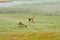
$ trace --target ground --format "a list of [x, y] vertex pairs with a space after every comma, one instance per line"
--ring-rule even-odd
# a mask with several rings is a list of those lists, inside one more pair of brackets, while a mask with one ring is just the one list
[[0, 40], [60, 40], [60, 32], [38, 32], [34, 33], [28, 32], [16, 32], [12, 33], [0, 33]]
[[[1, 13], [0, 16], [0, 40], [60, 40], [60, 16], [58, 15], [49, 15], [35, 14], [22, 14], [18, 13], [14, 14], [13, 12], [13, 14], [11, 13], [5, 14]], [[25, 28], [20, 28], [18, 25], [18, 21], [21, 21], [28, 26], [27, 28], [23, 27]], [[34, 23], [28, 22], [28, 19], [27, 21], [28, 17], [32, 17], [30, 16], [35, 16]]]

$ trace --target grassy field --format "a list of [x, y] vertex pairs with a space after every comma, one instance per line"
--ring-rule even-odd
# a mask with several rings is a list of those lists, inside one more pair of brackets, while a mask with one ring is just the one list
[[[9, 5], [9, 3], [7, 3], [8, 5], [3, 4], [3, 6], [1, 3], [0, 8], [0, 40], [60, 40], [60, 2], [59, 1], [55, 1], [51, 2], [52, 1], [47, 2], [48, 1], [46, 0], [46, 2], [45, 1], [43, 2], [44, 1], [40, 2], [38, 1], [40, 0], [36, 1], [38, 0], [33, 1], [37, 3], [29, 4], [19, 4], [15, 5], [12, 3], [14, 5]], [[26, 25], [27, 25], [26, 29], [24, 26], [23, 28], [19, 27], [18, 22], [21, 21]], [[33, 23], [29, 22], [28, 23], [28, 18], [33, 16], [34, 16], [35, 16], [34, 21]], [[21, 1], [25, 1], [25, 0], [19, 0]], [[26, 1], [30, 1], [31, 0], [27, 0]]]
[[[21, 13], [13, 14], [15, 13], [11, 14], [10, 13], [6, 14], [2, 14], [4, 13], [0, 14], [0, 40], [60, 40], [60, 33], [59, 35], [60, 31], [60, 16], [51, 15], [47, 15], [35, 14], [19, 14]], [[18, 25], [18, 21], [21, 21], [28, 26], [27, 28], [23, 27], [24, 28], [20, 28]], [[30, 16], [35, 16], [35, 18], [34, 23], [29, 22], [31, 23], [29, 23], [27, 19], [28, 17], [32, 17]]]
[[60, 32], [55, 33], [57, 32], [55, 32], [51, 33], [53, 32], [38, 32], [34, 33], [30, 32], [20, 32], [22, 33], [18, 32], [13, 32], [15, 33], [0, 33], [0, 40], [60, 40]]
[[[17, 32], [26, 31], [30, 32], [28, 31], [35, 32], [39, 31], [38, 32], [40, 31], [44, 31], [49, 32], [47, 31], [57, 32], [58, 30], [58, 33], [60, 29], [59, 25], [60, 27], [60, 21], [59, 23], [60, 19], [60, 16], [51, 16], [45, 15], [41, 16], [40, 14], [0, 14], [0, 32], [11, 32], [9, 31], [14, 32], [19, 31]], [[18, 25], [18, 21], [21, 21], [29, 27], [26, 28], [19, 28]], [[32, 23], [29, 23], [27, 19], [29, 19], [27, 18], [32, 16], [35, 16], [35, 20], [34, 21], [36, 22]]]

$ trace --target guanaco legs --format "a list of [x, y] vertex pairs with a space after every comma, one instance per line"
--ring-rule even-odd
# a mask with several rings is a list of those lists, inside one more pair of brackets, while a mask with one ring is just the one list
[[29, 18], [28, 19], [29, 22], [34, 22], [34, 16]]
[[28, 26], [22, 23], [24, 22], [19, 21], [19, 24], [18, 22], [19, 27], [23, 27], [23, 26], [27, 27]]

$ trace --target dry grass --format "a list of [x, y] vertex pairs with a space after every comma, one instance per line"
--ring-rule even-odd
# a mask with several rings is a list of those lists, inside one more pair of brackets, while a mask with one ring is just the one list
[[0, 33], [0, 40], [60, 40], [60, 32], [34, 32], [36, 33], [28, 32], [20, 32], [22, 33], [18, 32], [14, 32], [12, 33]]

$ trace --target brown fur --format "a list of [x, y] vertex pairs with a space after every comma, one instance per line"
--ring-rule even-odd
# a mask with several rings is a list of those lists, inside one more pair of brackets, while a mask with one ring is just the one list
[[34, 16], [30, 18], [28, 18], [29, 23], [30, 22], [34, 22]]
[[27, 25], [23, 24], [21, 21], [17, 24], [21, 27], [23, 27], [23, 26], [27, 27]]

